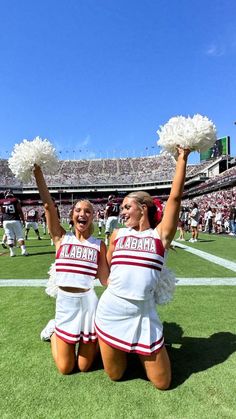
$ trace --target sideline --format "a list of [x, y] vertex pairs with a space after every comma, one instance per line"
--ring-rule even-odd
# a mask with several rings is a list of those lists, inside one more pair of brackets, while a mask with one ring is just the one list
[[186, 251], [196, 255], [202, 258], [212, 262], [230, 270], [234, 272], [236, 272], [236, 263], [225, 259], [220, 257], [218, 257], [198, 249], [183, 244], [176, 241], [172, 241], [172, 244], [177, 248], [181, 248]]
[[[214, 285], [214, 286], [223, 285], [236, 286], [236, 277], [212, 278], [177, 278], [177, 286], [187, 286], [207, 285], [205, 286]], [[45, 279], [0, 279], [0, 287], [46, 287], [47, 281], [49, 280]], [[102, 286], [99, 281], [95, 279], [94, 286]]]
[[[195, 248], [189, 246], [185, 244], [180, 243], [176, 241], [172, 241], [172, 243], [176, 248], [180, 248], [184, 250], [221, 266], [236, 273], [236, 263], [213, 255]], [[230, 277], [213, 278], [206, 277], [208, 278], [177, 278], [177, 286], [186, 285], [231, 285], [236, 286], [236, 277]], [[49, 279], [0, 279], [0, 287], [45, 287]], [[102, 286], [99, 281], [95, 279], [94, 286]]]

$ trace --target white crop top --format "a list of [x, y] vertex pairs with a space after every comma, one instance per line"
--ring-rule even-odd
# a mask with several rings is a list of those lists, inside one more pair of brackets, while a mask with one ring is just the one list
[[115, 248], [112, 256], [111, 265], [111, 270], [109, 278], [109, 288], [111, 292], [121, 297], [131, 299], [142, 300], [149, 299], [153, 294], [156, 288], [164, 262], [166, 252], [156, 230], [150, 229], [141, 232], [130, 228], [122, 228], [118, 230], [115, 242]]
[[55, 269], [56, 267], [56, 285], [80, 288], [84, 288], [85, 289], [93, 287], [93, 281], [96, 277], [98, 268], [98, 262], [100, 251], [101, 240], [91, 237], [81, 243], [72, 232], [66, 233], [56, 254]]

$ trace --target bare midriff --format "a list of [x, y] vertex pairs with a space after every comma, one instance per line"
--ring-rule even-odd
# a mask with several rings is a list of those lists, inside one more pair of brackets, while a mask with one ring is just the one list
[[60, 289], [67, 292], [76, 293], [80, 293], [84, 292], [89, 291], [89, 289], [85, 289], [72, 287], [65, 287], [59, 286]]

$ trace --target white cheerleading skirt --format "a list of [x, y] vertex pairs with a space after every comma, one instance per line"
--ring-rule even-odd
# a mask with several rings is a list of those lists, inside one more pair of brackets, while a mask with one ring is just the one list
[[73, 293], [64, 291], [59, 288], [56, 303], [56, 312], [55, 321], [56, 325], [55, 330], [56, 336], [66, 342], [71, 344], [75, 344], [81, 341], [84, 343], [97, 342], [97, 337], [94, 324], [96, 307], [97, 307], [98, 299], [93, 289], [79, 293]]
[[126, 352], [135, 353], [147, 356], [157, 352], [164, 346], [163, 327], [156, 311], [155, 303], [153, 298], [146, 300], [132, 300], [119, 297], [111, 293], [108, 288], [102, 295], [99, 301], [96, 313], [95, 322], [95, 326], [98, 337], [108, 345]]

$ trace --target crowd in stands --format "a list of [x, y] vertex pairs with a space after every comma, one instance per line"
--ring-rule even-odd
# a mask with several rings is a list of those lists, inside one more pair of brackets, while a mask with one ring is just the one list
[[8, 165], [8, 160], [4, 159], [0, 159], [0, 185], [6, 189], [9, 187], [18, 187], [22, 185], [22, 184], [19, 180], [15, 178]]
[[[76, 160], [60, 160], [56, 174], [45, 176], [48, 185], [61, 187], [65, 186], [92, 186], [101, 185], [136, 184], [172, 180], [175, 164], [173, 157], [166, 155], [159, 155], [134, 158]], [[223, 214], [224, 223], [229, 219], [230, 205], [236, 205], [236, 191], [234, 186], [230, 188], [229, 184], [236, 184], [236, 165], [220, 174], [211, 178], [205, 180], [199, 184], [186, 189], [182, 205], [189, 209], [193, 203], [197, 203], [201, 214], [202, 224], [204, 224], [204, 215], [210, 206], [215, 213], [220, 210]], [[14, 176], [8, 166], [8, 161], [4, 159], [0, 159], [0, 183], [2, 188], [21, 188], [25, 186], [18, 180]], [[204, 173], [212, 162], [206, 161], [199, 164], [189, 164], [187, 168], [187, 174], [186, 178], [190, 179], [199, 174]], [[64, 220], [68, 220], [68, 215], [71, 204], [60, 205], [61, 216]], [[42, 207], [37, 207], [40, 215], [43, 211]], [[29, 186], [34, 187], [36, 183], [32, 182]], [[165, 201], [165, 196], [160, 198]]]
[[[199, 209], [200, 213], [200, 218], [199, 227], [201, 231], [206, 230], [206, 213], [210, 207], [213, 214], [213, 227], [212, 232], [221, 233], [231, 233], [230, 220], [230, 212], [232, 207], [236, 208], [236, 185], [234, 187], [227, 189], [216, 191], [211, 192], [197, 196], [193, 198], [183, 199], [181, 205], [185, 209], [186, 213], [186, 229], [189, 229], [188, 221], [189, 219], [189, 215], [194, 203], [196, 203]], [[59, 199], [57, 202], [59, 209], [62, 222], [69, 222], [69, 215], [72, 204], [60, 204]], [[38, 211], [39, 215], [39, 218], [41, 218], [44, 211], [42, 205], [33, 205], [34, 209]], [[104, 209], [104, 204], [98, 203], [94, 203], [93, 206], [94, 206], [95, 214], [97, 213], [99, 209]], [[222, 221], [222, 229], [217, 228], [216, 222], [219, 217]], [[23, 211], [26, 212], [28, 208], [32, 206], [27, 205], [23, 207]], [[165, 200], [163, 203], [163, 208], [165, 205]]]
[[[157, 182], [163, 182], [172, 180], [175, 167], [175, 162], [174, 158], [168, 155], [162, 155], [133, 158], [105, 159], [77, 160], [60, 160], [55, 174], [51, 176], [46, 174], [46, 180], [48, 185], [53, 186], [79, 186], [112, 185], [136, 183]], [[0, 160], [0, 185], [15, 187], [26, 186], [14, 177], [8, 166], [7, 160]], [[186, 178], [192, 178], [197, 174], [201, 174], [211, 163], [209, 161], [198, 164], [192, 164], [188, 165]], [[33, 179], [29, 186], [35, 186]], [[205, 185], [213, 181], [210, 178]]]
[[[197, 196], [191, 199], [190, 198], [182, 200], [182, 206], [187, 209], [188, 214], [195, 202], [197, 204], [200, 212], [200, 230], [207, 231], [207, 222], [206, 215], [209, 208], [211, 209], [212, 213], [212, 223], [213, 225], [212, 232], [219, 233], [234, 233], [230, 223], [231, 218], [231, 214], [232, 208], [236, 208], [236, 185], [234, 187], [227, 189], [210, 192], [202, 195]], [[217, 228], [217, 222], [219, 219], [221, 220], [222, 228]]]
[[232, 183], [236, 183], [236, 166], [233, 167], [212, 178], [210, 178], [203, 182], [198, 185], [188, 189], [187, 193], [193, 192], [194, 194], [198, 192], [204, 193], [204, 192], [213, 188], [214, 186], [214, 189], [219, 189], [225, 185], [230, 182]]
[[[158, 156], [134, 158], [107, 159], [85, 160], [64, 160], [59, 161], [56, 173], [52, 176], [45, 174], [47, 183], [52, 186], [57, 186], [62, 185], [66, 186], [71, 185], [105, 185], [152, 182], [159, 181], [172, 180], [175, 167], [175, 163], [172, 157], [159, 155]], [[1, 185], [12, 186], [22, 186], [21, 182], [15, 179], [8, 166], [7, 160], [1, 160], [1, 164], [0, 179]], [[29, 185], [35, 186], [34, 180]]]

